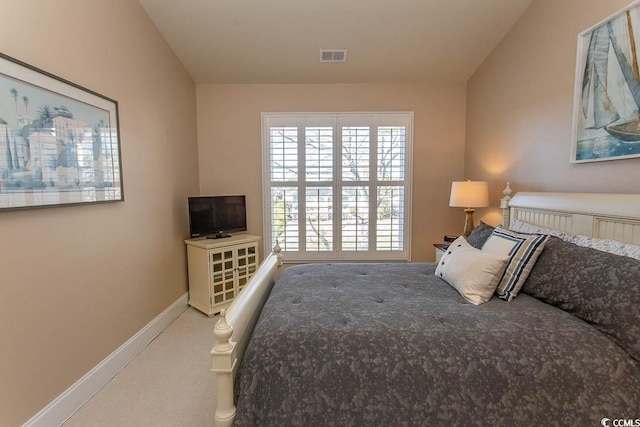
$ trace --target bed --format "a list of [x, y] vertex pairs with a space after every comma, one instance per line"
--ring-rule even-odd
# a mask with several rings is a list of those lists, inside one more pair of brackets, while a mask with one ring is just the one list
[[[511, 198], [508, 190], [502, 202], [505, 225], [521, 224], [533, 236], [545, 236], [545, 244], [519, 292], [509, 303], [494, 297], [479, 305], [472, 304], [435, 273], [445, 268], [433, 263], [383, 264], [342, 264], [295, 266], [279, 274], [280, 252], [277, 246], [261, 266], [255, 277], [215, 325], [216, 342], [211, 354], [217, 389], [216, 425], [533, 425], [598, 425], [602, 419], [640, 419], [640, 260], [584, 246], [587, 240], [619, 250], [640, 245], [640, 195], [560, 193], [520, 193]], [[494, 229], [483, 224], [473, 238], [480, 239], [494, 235]]]

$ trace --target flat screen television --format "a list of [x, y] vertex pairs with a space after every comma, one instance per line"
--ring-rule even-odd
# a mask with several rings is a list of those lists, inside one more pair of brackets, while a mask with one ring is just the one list
[[231, 237], [225, 233], [247, 231], [246, 216], [246, 204], [244, 195], [237, 195], [235, 196], [207, 196], [189, 197], [188, 200], [190, 235], [192, 238], [197, 237], [218, 238]]

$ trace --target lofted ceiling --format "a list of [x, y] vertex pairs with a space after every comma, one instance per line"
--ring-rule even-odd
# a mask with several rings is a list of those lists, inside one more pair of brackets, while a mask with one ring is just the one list
[[[446, 81], [466, 81], [505, 35], [533, 0], [239, 0], [138, 0], [190, 74], [196, 83], [344, 83]], [[347, 63], [319, 63], [319, 49], [347, 49]]]

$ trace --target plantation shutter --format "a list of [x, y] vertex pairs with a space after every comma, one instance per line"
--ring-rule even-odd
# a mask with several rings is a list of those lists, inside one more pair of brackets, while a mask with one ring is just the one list
[[410, 237], [411, 153], [413, 113], [305, 113], [295, 114], [263, 113], [263, 171], [265, 250], [270, 251], [277, 240], [288, 260], [408, 260], [410, 256]]

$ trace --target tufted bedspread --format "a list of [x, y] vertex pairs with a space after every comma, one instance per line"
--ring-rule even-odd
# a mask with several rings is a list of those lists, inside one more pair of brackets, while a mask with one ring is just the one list
[[602, 418], [640, 419], [640, 367], [631, 357], [604, 335], [578, 318], [524, 294], [509, 303], [495, 298], [479, 306], [470, 305], [449, 285], [433, 275], [435, 264], [427, 263], [403, 264], [313, 264], [288, 268], [275, 285], [267, 301], [248, 345], [236, 385], [237, 415], [233, 426], [448, 426], [452, 425], [513, 426], [599, 426]]

